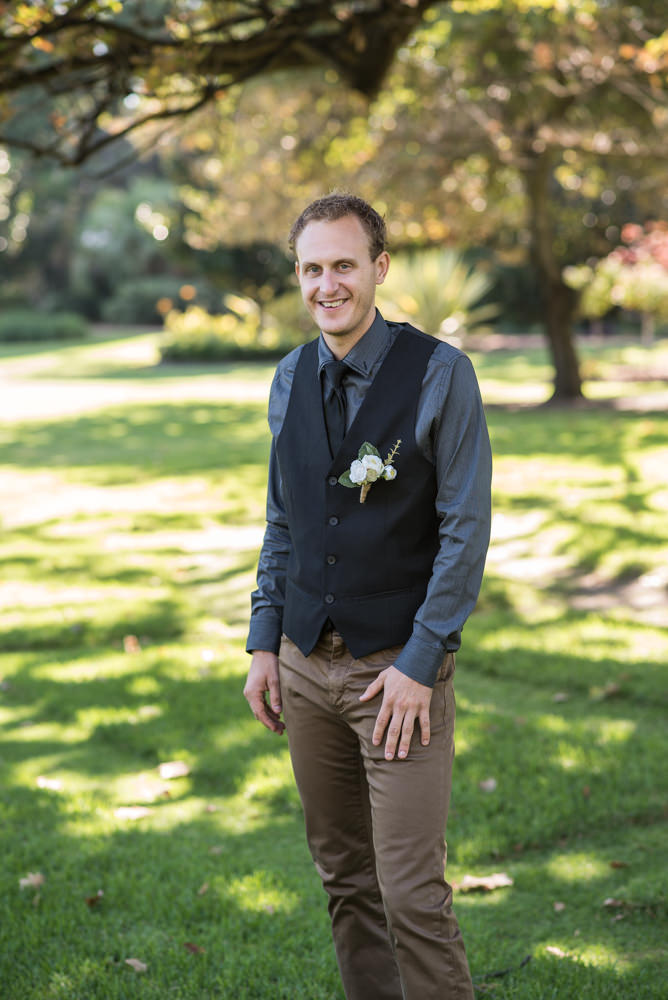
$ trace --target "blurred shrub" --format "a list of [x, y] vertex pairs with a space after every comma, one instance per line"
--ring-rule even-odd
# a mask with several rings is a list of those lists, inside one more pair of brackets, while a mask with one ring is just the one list
[[152, 324], [161, 323], [165, 315], [173, 309], [186, 308], [193, 300], [197, 300], [198, 305], [210, 308], [218, 296], [208, 285], [184, 283], [183, 279], [167, 275], [160, 275], [127, 280], [114, 289], [113, 296], [105, 301], [101, 311], [102, 319], [108, 323], [131, 324]]
[[311, 318], [304, 305], [299, 288], [286, 292], [272, 300], [268, 307], [268, 311], [279, 331], [281, 342], [288, 349], [315, 337], [318, 332]]
[[386, 282], [379, 288], [377, 298], [382, 312], [389, 319], [410, 321], [434, 337], [460, 336], [477, 328], [498, 315], [498, 307], [491, 302], [481, 306], [480, 301], [490, 290], [494, 282], [489, 275], [469, 265], [458, 251], [433, 248], [397, 256], [392, 261]]
[[278, 357], [290, 349], [295, 341], [281, 335], [275, 320], [251, 299], [229, 294], [223, 298], [227, 313], [212, 315], [199, 306], [193, 306], [180, 313], [171, 310], [165, 318], [165, 331], [160, 346], [162, 360], [179, 361], [216, 361], [253, 359], [263, 357]]
[[13, 309], [0, 312], [0, 342], [44, 341], [51, 340], [84, 339], [89, 333], [89, 327], [85, 320], [76, 313], [48, 313], [27, 309]]

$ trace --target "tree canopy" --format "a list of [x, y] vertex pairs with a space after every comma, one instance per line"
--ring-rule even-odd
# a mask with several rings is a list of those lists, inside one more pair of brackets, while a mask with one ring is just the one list
[[146, 123], [181, 118], [222, 97], [228, 88], [272, 71], [317, 66], [330, 66], [347, 85], [370, 97], [378, 92], [398, 48], [413, 31], [432, 2], [425, 0], [358, 0], [328, 4], [317, 0], [283, 0], [279, 2], [202, 0], [37, 0], [0, 6], [0, 142], [56, 158], [64, 163], [79, 165], [117, 137], [131, 133]]

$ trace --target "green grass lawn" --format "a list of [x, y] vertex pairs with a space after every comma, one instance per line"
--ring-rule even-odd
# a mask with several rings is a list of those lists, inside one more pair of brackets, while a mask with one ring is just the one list
[[[3, 348], [0, 358], [0, 728], [0, 995], [3, 1000], [244, 1000], [342, 1000], [323, 894], [309, 857], [285, 742], [258, 727], [240, 694], [248, 661], [243, 646], [263, 518], [268, 435], [264, 418], [271, 366], [156, 367], [154, 334], [107, 336], [91, 344]], [[654, 400], [665, 387], [668, 345], [662, 340], [649, 353], [622, 343], [584, 348], [588, 393], [596, 403], [570, 410], [532, 406], [548, 395], [549, 370], [542, 349], [475, 353], [495, 451], [494, 534], [480, 605], [466, 627], [457, 669], [457, 755], [449, 835], [449, 879], [506, 872], [514, 885], [485, 894], [456, 892], [456, 906], [480, 995], [519, 1000], [642, 1000], [667, 996], [666, 665], [668, 654], [668, 414]], [[189, 773], [171, 779], [160, 774], [160, 763], [183, 760]]]

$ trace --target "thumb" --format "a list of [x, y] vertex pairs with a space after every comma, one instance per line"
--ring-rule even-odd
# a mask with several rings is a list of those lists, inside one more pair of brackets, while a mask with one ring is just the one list
[[363, 693], [359, 698], [359, 700], [364, 701], [368, 700], [376, 696], [384, 687], [385, 671], [382, 671], [375, 680], [371, 682]]

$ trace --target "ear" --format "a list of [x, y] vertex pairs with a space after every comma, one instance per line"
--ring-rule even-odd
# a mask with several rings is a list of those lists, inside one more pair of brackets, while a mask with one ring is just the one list
[[300, 279], [300, 271], [299, 260], [295, 261], [295, 272], [298, 279]]
[[389, 268], [390, 258], [388, 251], [383, 251], [376, 259], [374, 262], [376, 269], [376, 284], [379, 285], [384, 283]]

